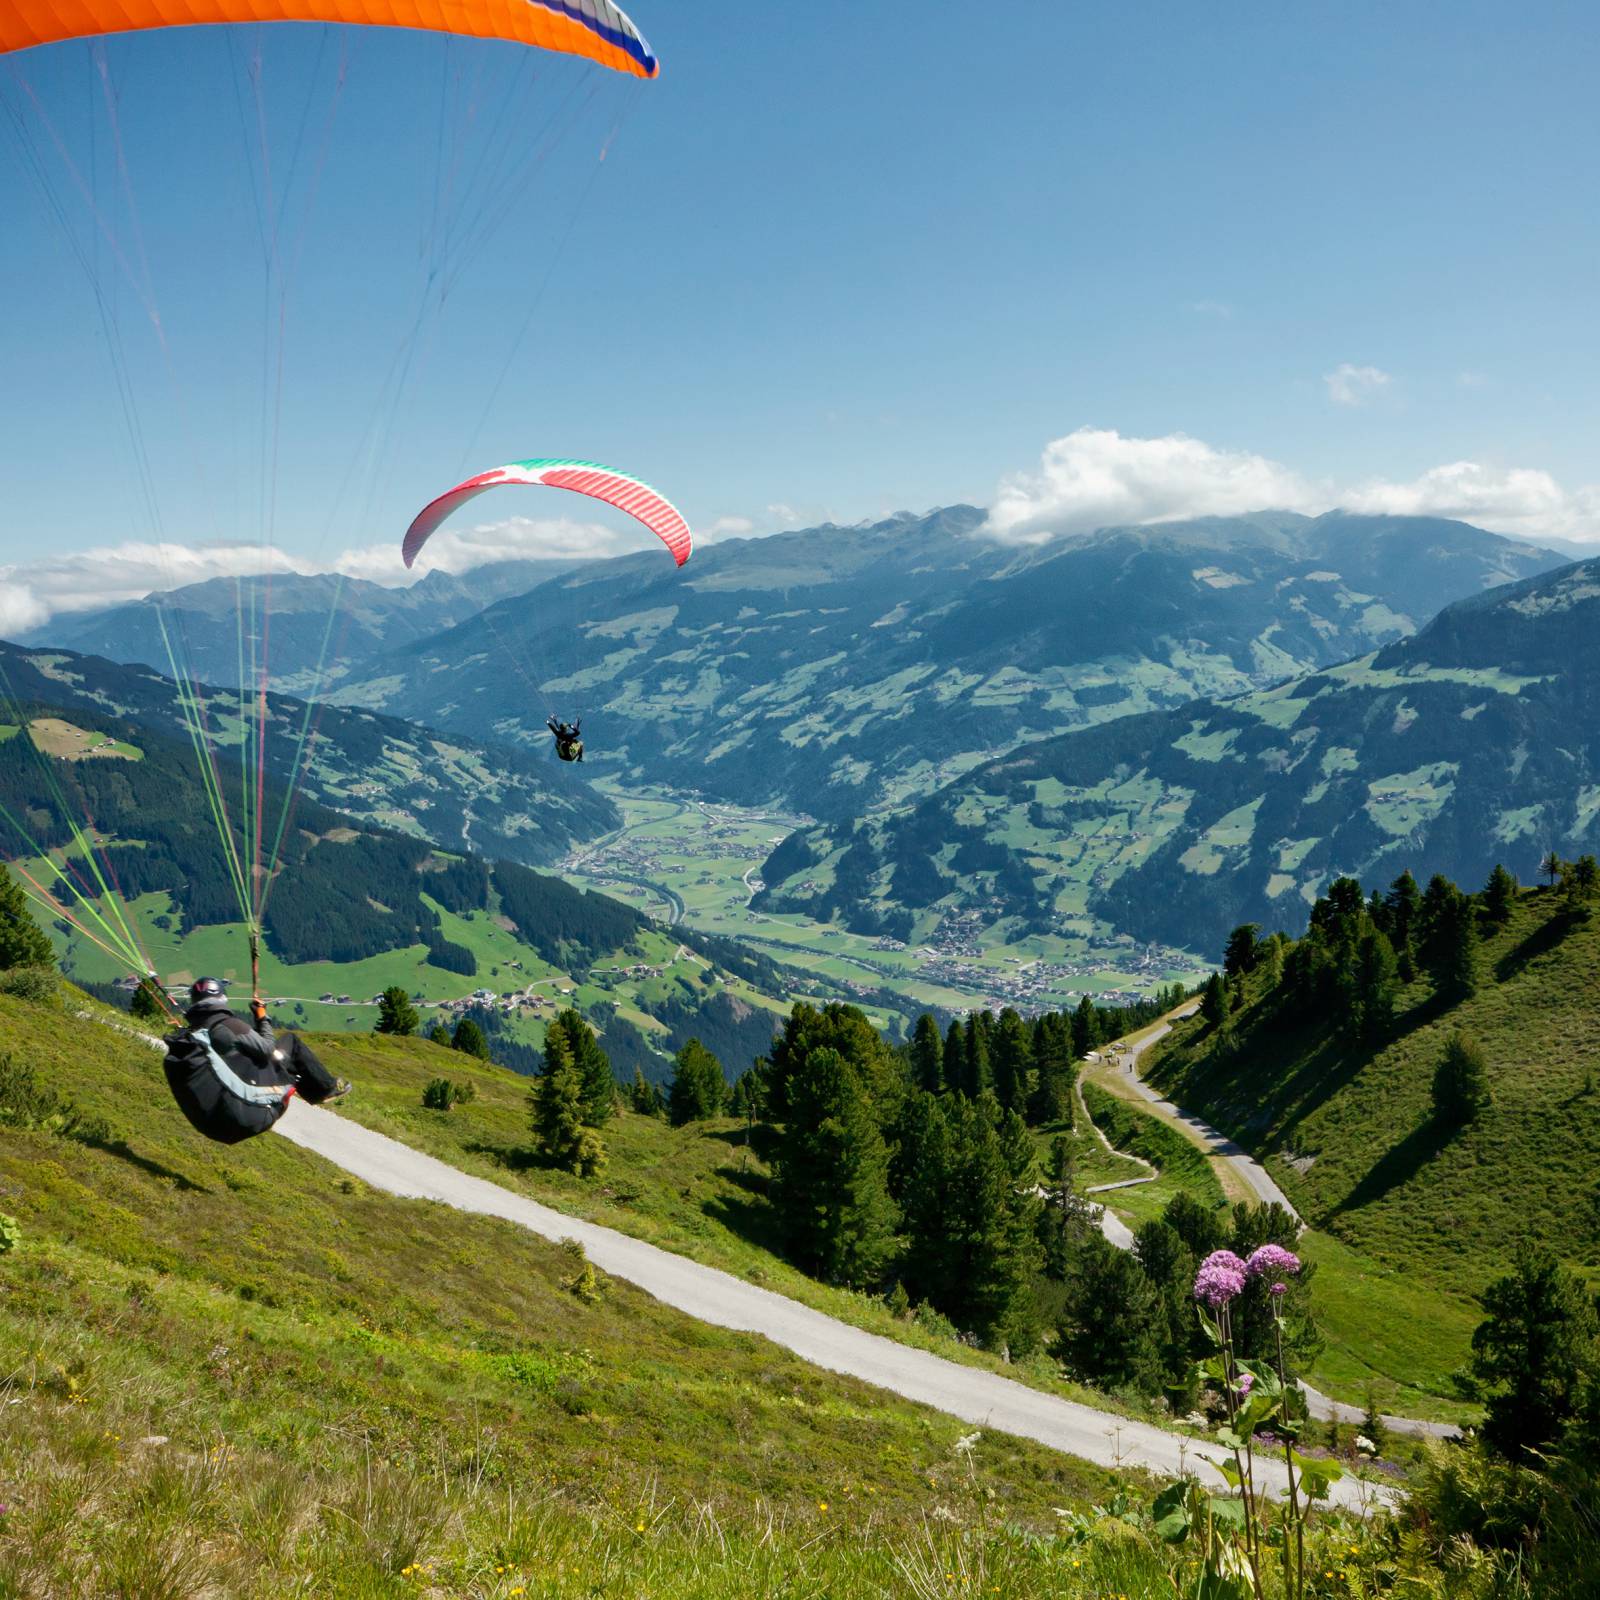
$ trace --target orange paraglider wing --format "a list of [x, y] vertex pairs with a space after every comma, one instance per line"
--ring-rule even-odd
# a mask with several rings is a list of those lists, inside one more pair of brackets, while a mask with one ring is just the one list
[[0, 4], [0, 54], [74, 38], [166, 27], [292, 21], [390, 26], [509, 41], [586, 58], [620, 72], [651, 79], [659, 74], [658, 60], [628, 16], [609, 0], [452, 0], [445, 6], [437, 0], [7, 0]]

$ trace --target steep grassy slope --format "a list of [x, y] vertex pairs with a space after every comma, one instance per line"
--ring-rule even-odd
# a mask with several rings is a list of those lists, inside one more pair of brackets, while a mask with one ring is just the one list
[[[617, 1282], [586, 1296], [570, 1255], [507, 1225], [372, 1193], [273, 1135], [229, 1151], [199, 1142], [169, 1103], [148, 1046], [51, 1007], [0, 997], [0, 1034], [12, 1062], [0, 1088], [0, 1192], [24, 1242], [0, 1262], [0, 1366], [9, 1403], [0, 1448], [0, 1592], [17, 1595], [237, 1597], [441, 1595], [765, 1593], [769, 1570], [789, 1570], [823, 1593], [859, 1564], [864, 1594], [897, 1592], [893, 1578], [935, 1509], [933, 1560], [975, 1570], [1017, 1597], [1048, 1581], [1076, 1593], [1067, 1561], [1014, 1580], [981, 1529], [1002, 1522], [1050, 1528], [1057, 1507], [1105, 1489], [1107, 1477], [1025, 1444], [986, 1438], [974, 1467], [952, 1450], [960, 1425], [814, 1371], [758, 1340], [696, 1325]], [[39, 1096], [71, 1092], [80, 1114], [69, 1126]], [[817, 1538], [838, 1549], [824, 1560], [803, 1552]]]
[[[1286, 1017], [1257, 1002], [1236, 1017], [1232, 1043], [1221, 1045], [1199, 1019], [1182, 1025], [1156, 1049], [1150, 1072], [1164, 1089], [1259, 1154], [1309, 1222], [1366, 1255], [1440, 1289], [1473, 1293], [1503, 1270], [1512, 1252], [1538, 1241], [1591, 1274], [1600, 1268], [1600, 1221], [1595, 1163], [1600, 1150], [1600, 1015], [1594, 1003], [1600, 976], [1600, 922], [1570, 924], [1555, 893], [1537, 889], [1521, 895], [1508, 926], [1485, 944], [1479, 993], [1447, 1009], [1433, 1004], [1422, 981], [1404, 993], [1392, 1035], [1376, 1050], [1341, 1042], [1323, 1019]], [[1494, 1104], [1476, 1123], [1451, 1133], [1431, 1118], [1431, 1082], [1448, 1037], [1459, 1028], [1478, 1040], [1488, 1059]]]
[[[680, 574], [648, 554], [589, 565], [377, 663], [341, 697], [479, 737], [539, 739], [549, 705], [578, 705], [593, 736], [590, 756], [619, 763], [628, 776], [750, 805], [780, 800], [827, 819], [846, 818], [940, 784], [987, 755], [1076, 726], [1248, 689], [1403, 638], [1446, 602], [1556, 564], [1559, 559], [1458, 523], [1419, 518], [1302, 517], [1282, 512], [1095, 533], [1019, 549], [982, 536], [983, 512], [962, 505], [858, 528], [823, 527], [761, 540], [726, 540], [701, 550]], [[539, 684], [539, 699], [505, 692], [512, 672]]]
[[1449, 607], [1422, 632], [1372, 655], [1226, 701], [1203, 701], [1042, 741], [973, 770], [907, 811], [865, 823], [814, 829], [786, 840], [761, 869], [768, 888], [757, 905], [891, 927], [902, 938], [923, 940], [945, 919], [965, 918], [993, 941], [1020, 930], [1069, 936], [1101, 923], [1142, 939], [1211, 950], [1243, 919], [1294, 932], [1322, 884], [1342, 871], [1385, 883], [1405, 867], [1480, 884], [1497, 859], [1530, 877], [1545, 849], [1593, 849], [1600, 826], [1600, 563], [1588, 561]]

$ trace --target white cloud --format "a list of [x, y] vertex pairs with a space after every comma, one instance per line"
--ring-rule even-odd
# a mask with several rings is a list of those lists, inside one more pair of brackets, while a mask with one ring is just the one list
[[19, 632], [42, 623], [51, 615], [89, 610], [142, 597], [155, 590], [163, 590], [219, 577], [297, 570], [295, 562], [283, 552], [253, 544], [218, 543], [193, 545], [131, 541], [0, 568], [0, 632]]
[[1350, 407], [1360, 406], [1389, 386], [1392, 381], [1390, 374], [1375, 366], [1344, 362], [1323, 377], [1330, 399], [1335, 404]]
[[1600, 538], [1600, 484], [1567, 490], [1549, 473], [1540, 469], [1490, 466], [1470, 461], [1458, 461], [1433, 468], [1408, 482], [1372, 481], [1345, 492], [1341, 504], [1354, 511], [1408, 515], [1428, 515], [1455, 518], [1493, 530], [1535, 537], [1556, 537], [1590, 542]]
[[0, 638], [21, 634], [43, 623], [50, 616], [50, 611], [27, 584], [12, 581], [6, 574], [13, 570], [9, 568], [0, 573]]
[[1053, 534], [1088, 531], [1108, 525], [1157, 523], [1199, 516], [1233, 514], [1270, 508], [1303, 509], [1313, 497], [1313, 490], [1298, 474], [1258, 454], [1220, 450], [1182, 433], [1153, 438], [1126, 437], [1114, 430], [1082, 428], [1046, 446], [1038, 471], [1015, 475], [1001, 483], [986, 529], [1000, 538], [1020, 541], [1041, 540]]
[[1191, 310], [1196, 314], [1222, 320], [1231, 320], [1235, 314], [1231, 305], [1212, 299], [1202, 299], [1191, 303]]
[[355, 548], [342, 552], [331, 565], [331, 570], [392, 586], [410, 585], [433, 569], [459, 575], [478, 567], [504, 561], [598, 559], [655, 545], [654, 536], [635, 525], [625, 530], [580, 520], [513, 518], [477, 526], [441, 529], [428, 540], [413, 569], [405, 569], [397, 541]]
[[696, 530], [696, 536], [710, 542], [719, 538], [748, 536], [755, 531], [755, 524], [751, 518], [736, 515], [719, 517], [705, 528]]

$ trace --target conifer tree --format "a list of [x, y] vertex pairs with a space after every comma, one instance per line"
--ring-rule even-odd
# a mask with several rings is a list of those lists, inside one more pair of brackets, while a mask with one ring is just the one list
[[1439, 1122], [1448, 1127], [1463, 1126], [1477, 1119], [1491, 1104], [1486, 1058], [1480, 1046], [1468, 1033], [1459, 1030], [1450, 1037], [1435, 1073], [1432, 1089], [1434, 1112]]
[[1099, 1044], [1099, 1018], [1090, 996], [1086, 992], [1072, 1014], [1071, 1027], [1071, 1045], [1072, 1055], [1075, 1060], [1082, 1060]]
[[1408, 869], [1393, 881], [1385, 899], [1386, 917], [1383, 927], [1395, 952], [1400, 982], [1409, 983], [1416, 977], [1416, 947], [1421, 916], [1421, 890]]
[[592, 1127], [601, 1127], [613, 1116], [617, 1094], [617, 1085], [609, 1057], [599, 1043], [595, 1034], [577, 1010], [569, 1007], [558, 1014], [550, 1026], [549, 1033], [559, 1032], [563, 1035], [582, 1085], [585, 1122]]
[[1495, 926], [1503, 925], [1510, 918], [1519, 886], [1515, 877], [1500, 863], [1496, 863], [1486, 882], [1482, 897], [1482, 907], [1485, 920]]
[[1071, 1032], [1064, 1018], [1059, 1015], [1046, 1014], [1035, 1024], [1033, 1043], [1034, 1090], [1029, 1104], [1029, 1119], [1036, 1127], [1062, 1123], [1071, 1126], [1073, 1119], [1073, 1096], [1074, 1067], [1070, 1058]]
[[935, 1019], [925, 1012], [917, 1020], [910, 1047], [910, 1061], [912, 1078], [917, 1087], [928, 1093], [938, 1093], [945, 1088], [943, 1043]]
[[451, 1046], [452, 1040], [451, 1031], [442, 1017], [436, 1017], [424, 1036], [431, 1042], [447, 1048]]
[[987, 1011], [969, 1014], [964, 1031], [963, 1074], [962, 1091], [972, 1099], [993, 1088], [993, 1077], [991, 1055], [992, 1014]]
[[1456, 1003], [1475, 994], [1478, 986], [1479, 943], [1476, 920], [1472, 900], [1451, 885], [1451, 895], [1442, 902], [1433, 939], [1433, 973], [1436, 991], [1446, 1000]]
[[145, 980], [135, 989], [130, 998], [130, 1015], [137, 1020], [155, 1023], [162, 1023], [167, 1016], [157, 995], [151, 987], [151, 980]]
[[1259, 959], [1259, 923], [1247, 923], [1235, 927], [1229, 936], [1225, 949], [1223, 971], [1227, 977], [1238, 977], [1253, 971]]
[[1229, 1013], [1227, 989], [1220, 973], [1213, 971], [1204, 989], [1201, 1007], [1202, 1014], [1206, 1022], [1214, 1028], [1220, 1028], [1227, 1018]]
[[1591, 914], [1596, 895], [1600, 890], [1600, 865], [1593, 854], [1586, 854], [1575, 861], [1564, 865], [1561, 874], [1561, 885], [1567, 914], [1577, 920], [1587, 920]]
[[55, 957], [50, 940], [33, 919], [23, 889], [4, 866], [0, 866], [0, 971], [27, 966], [55, 966]]
[[823, 1047], [810, 1051], [789, 1082], [787, 1115], [775, 1157], [771, 1193], [791, 1253], [798, 1263], [828, 1281], [864, 1288], [877, 1283], [894, 1253], [897, 1212], [888, 1190], [888, 1153], [871, 1107], [853, 1068], [837, 1050]]
[[470, 1055], [480, 1060], [487, 1061], [491, 1059], [488, 1041], [478, 1023], [470, 1018], [462, 1018], [457, 1024], [450, 1043], [454, 1050]]
[[1007, 1007], [1001, 1014], [995, 1030], [992, 1065], [995, 1094], [1004, 1109], [1021, 1114], [1028, 1104], [1029, 1090], [1030, 1043], [1027, 1025], [1015, 1009]]
[[530, 1092], [532, 1126], [539, 1150], [554, 1167], [581, 1175], [591, 1175], [603, 1161], [603, 1149], [593, 1128], [584, 1126], [583, 1085], [564, 1031], [552, 1027], [546, 1036], [544, 1071]]
[[1380, 1037], [1391, 1023], [1398, 987], [1398, 964], [1389, 941], [1383, 932], [1369, 923], [1357, 941], [1353, 966], [1350, 970], [1351, 1001], [1347, 1014], [1349, 1029], [1353, 1036], [1370, 1041]]
[[674, 1074], [668, 1089], [667, 1098], [670, 1120], [674, 1126], [682, 1126], [692, 1121], [703, 1120], [720, 1114], [726, 1101], [728, 1088], [721, 1064], [698, 1038], [691, 1038], [676, 1054]]
[[399, 1036], [411, 1036], [416, 1034], [420, 1024], [420, 1018], [407, 990], [399, 986], [391, 986], [383, 991], [379, 1001], [379, 1014], [373, 1030], [378, 1033]]
[[1552, 849], [1546, 853], [1541, 862], [1539, 870], [1547, 876], [1548, 886], [1553, 887], [1562, 874], [1565, 864], [1557, 851]]
[[1134, 1255], [1119, 1250], [1097, 1233], [1083, 1238], [1068, 1273], [1062, 1318], [1053, 1350], [1074, 1377], [1106, 1389], [1128, 1388], [1145, 1395], [1156, 1395], [1166, 1378], [1160, 1341], [1165, 1321], [1155, 1288]]
[[959, 1019], [953, 1019], [946, 1032], [942, 1055], [943, 1076], [946, 1089], [953, 1093], [964, 1093], [966, 1080], [966, 1052], [962, 1025]]
[[1482, 1436], [1493, 1452], [1512, 1461], [1529, 1462], [1536, 1452], [1548, 1452], [1600, 1376], [1600, 1335], [1595, 1306], [1584, 1285], [1549, 1253], [1541, 1248], [1524, 1255], [1513, 1272], [1491, 1284], [1480, 1299], [1487, 1317], [1472, 1336], [1473, 1376], [1489, 1390]]
[[662, 1095], [656, 1085], [646, 1080], [640, 1067], [636, 1064], [633, 1082], [629, 1091], [629, 1099], [632, 1110], [640, 1115], [659, 1116], [663, 1109]]

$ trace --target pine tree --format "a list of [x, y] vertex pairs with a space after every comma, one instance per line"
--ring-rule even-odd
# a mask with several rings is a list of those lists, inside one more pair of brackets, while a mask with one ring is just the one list
[[953, 1019], [949, 1025], [944, 1041], [942, 1055], [943, 1078], [946, 1089], [953, 1093], [966, 1093], [966, 1054], [962, 1024], [958, 1019]]
[[1097, 1233], [1083, 1239], [1069, 1268], [1062, 1317], [1053, 1351], [1073, 1376], [1107, 1390], [1127, 1388], [1148, 1396], [1160, 1391], [1166, 1376], [1162, 1357], [1163, 1309], [1151, 1280], [1133, 1256], [1116, 1248]]
[[1225, 950], [1223, 970], [1227, 977], [1238, 977], [1253, 971], [1258, 962], [1260, 950], [1258, 938], [1260, 925], [1256, 923], [1246, 923], [1234, 928], [1228, 939]]
[[480, 1026], [470, 1018], [462, 1018], [457, 1024], [450, 1043], [454, 1050], [470, 1055], [480, 1060], [487, 1061], [491, 1059], [489, 1044]]
[[686, 1042], [676, 1054], [674, 1075], [666, 1093], [670, 1119], [674, 1126], [683, 1126], [689, 1122], [714, 1117], [722, 1111], [728, 1090], [723, 1070], [717, 1059], [696, 1037]]
[[379, 1003], [379, 1014], [373, 1030], [378, 1033], [399, 1036], [411, 1036], [416, 1034], [420, 1024], [420, 1018], [407, 990], [399, 986], [391, 986], [383, 991]]
[[1013, 1008], [1008, 1007], [1001, 1012], [995, 1032], [992, 1061], [995, 1095], [1004, 1109], [1021, 1114], [1028, 1104], [1029, 1088], [1030, 1043], [1027, 1025]]
[[148, 1022], [161, 1023], [166, 1019], [167, 1014], [151, 984], [153, 980], [145, 980], [135, 989], [130, 998], [130, 1014], [134, 1019]]
[[992, 1014], [986, 1011], [969, 1015], [964, 1032], [964, 1068], [962, 1090], [970, 1099], [993, 1089], [993, 1077], [991, 1057]]
[[1478, 991], [1479, 941], [1472, 900], [1452, 886], [1452, 895], [1442, 906], [1435, 933], [1433, 971], [1436, 991], [1446, 1000], [1456, 1002], [1468, 998]]
[[1413, 981], [1416, 975], [1416, 947], [1421, 917], [1421, 890], [1408, 869], [1394, 880], [1385, 899], [1386, 915], [1384, 928], [1396, 955], [1398, 977], [1403, 984]]
[[788, 1112], [775, 1157], [771, 1194], [792, 1255], [802, 1266], [831, 1282], [866, 1288], [877, 1282], [894, 1253], [897, 1212], [888, 1190], [888, 1153], [869, 1102], [853, 1068], [838, 1051], [825, 1047], [810, 1051], [788, 1086]]
[[913, 1082], [925, 1092], [938, 1093], [945, 1088], [943, 1043], [935, 1019], [925, 1012], [917, 1020], [910, 1047], [910, 1063]]
[[659, 1116], [663, 1109], [663, 1101], [659, 1089], [645, 1078], [640, 1067], [636, 1064], [633, 1082], [629, 1091], [630, 1106], [635, 1113], [648, 1116]]
[[1546, 853], [1541, 862], [1539, 870], [1547, 876], [1548, 886], [1553, 887], [1562, 874], [1565, 864], [1557, 851], [1552, 849]]
[[1485, 920], [1496, 926], [1503, 925], [1510, 917], [1519, 887], [1517, 880], [1502, 864], [1496, 863], [1489, 876], [1482, 895], [1482, 907]]
[[1073, 1097], [1074, 1068], [1070, 1058], [1071, 1036], [1069, 1027], [1061, 1016], [1047, 1014], [1036, 1022], [1033, 1039], [1033, 1059], [1035, 1086], [1029, 1105], [1029, 1119], [1035, 1126], [1072, 1125], [1074, 1112]]
[[447, 1048], [451, 1046], [452, 1040], [451, 1031], [442, 1017], [436, 1017], [426, 1033], [426, 1038], [431, 1042]]
[[55, 959], [51, 942], [31, 916], [23, 889], [4, 866], [0, 866], [0, 971], [27, 966], [54, 967]]
[[1587, 920], [1600, 887], [1600, 865], [1593, 854], [1587, 854], [1564, 866], [1561, 875], [1561, 886], [1568, 915], [1577, 920]]
[[584, 1120], [591, 1127], [601, 1127], [613, 1116], [617, 1094], [617, 1084], [610, 1060], [594, 1033], [577, 1010], [567, 1007], [550, 1024], [549, 1032], [561, 1032], [583, 1086]]
[[1398, 964], [1388, 938], [1377, 928], [1369, 925], [1357, 942], [1352, 973], [1352, 1002], [1349, 1014], [1350, 1030], [1355, 1037], [1370, 1041], [1381, 1037], [1392, 1020], [1398, 988]]
[[1482, 1438], [1494, 1452], [1512, 1461], [1528, 1461], [1534, 1452], [1546, 1452], [1557, 1440], [1564, 1425], [1577, 1414], [1581, 1394], [1600, 1378], [1600, 1335], [1595, 1306], [1583, 1284], [1544, 1249], [1524, 1254], [1514, 1272], [1492, 1283], [1480, 1298], [1487, 1317], [1472, 1336], [1473, 1374], [1489, 1390]]
[[1450, 1037], [1435, 1073], [1432, 1089], [1434, 1113], [1439, 1122], [1448, 1127], [1464, 1126], [1476, 1120], [1491, 1104], [1486, 1057], [1477, 1042], [1465, 1032], [1458, 1031]]
[[545, 1070], [530, 1092], [532, 1127], [539, 1150], [554, 1167], [577, 1174], [594, 1165], [594, 1130], [584, 1125], [583, 1085], [564, 1031], [551, 1027], [545, 1042]]
[[1229, 1015], [1227, 990], [1221, 974], [1213, 971], [1204, 989], [1201, 1007], [1203, 1018], [1213, 1028], [1220, 1028]]
[[1072, 1055], [1075, 1060], [1082, 1060], [1099, 1044], [1099, 1018], [1090, 996], [1086, 992], [1072, 1014], [1071, 1027], [1071, 1045]]

